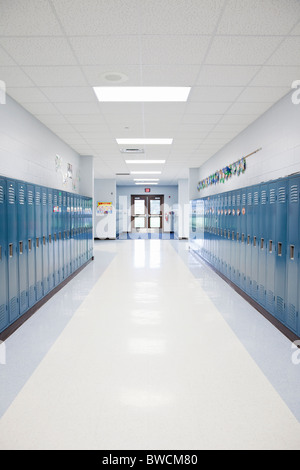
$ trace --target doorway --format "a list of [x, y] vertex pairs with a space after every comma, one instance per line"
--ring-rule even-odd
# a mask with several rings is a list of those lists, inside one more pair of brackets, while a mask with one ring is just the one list
[[163, 221], [164, 207], [164, 195], [131, 195], [131, 229], [133, 233], [159, 233], [163, 231], [164, 225]]

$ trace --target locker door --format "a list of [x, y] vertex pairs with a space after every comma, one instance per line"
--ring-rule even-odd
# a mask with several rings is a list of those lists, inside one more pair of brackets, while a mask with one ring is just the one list
[[60, 277], [60, 282], [62, 282], [65, 277], [64, 272], [64, 247], [63, 242], [64, 244], [63, 237], [63, 195], [61, 191], [58, 191], [58, 258]]
[[66, 225], [66, 249], [67, 255], [66, 259], [67, 265], [67, 273], [68, 277], [70, 275], [72, 271], [71, 270], [71, 194], [67, 193], [67, 204]]
[[58, 192], [57, 190], [53, 190], [53, 210], [52, 214], [53, 222], [53, 240], [54, 262], [54, 283], [56, 287], [60, 282], [60, 274], [61, 276], [60, 270], [59, 255], [58, 232], [59, 232], [58, 227], [59, 208], [58, 205]]
[[48, 192], [47, 188], [42, 188], [42, 195], [41, 199], [42, 203], [42, 244], [43, 266], [43, 295], [45, 296], [49, 291], [49, 247], [48, 224]]
[[6, 180], [0, 177], [0, 280], [1, 278], [0, 287], [0, 333], [7, 327], [9, 322], [8, 313], [8, 288], [7, 281], [8, 277], [7, 266], [7, 257], [8, 253], [7, 248], [7, 215], [6, 204], [7, 200], [6, 195]]
[[260, 187], [259, 221], [260, 231], [260, 237], [258, 241], [259, 245], [259, 256], [258, 279], [258, 301], [262, 306], [266, 307], [266, 286], [267, 264], [267, 251], [268, 245], [267, 234], [268, 212], [268, 185], [263, 183]]
[[229, 265], [228, 260], [229, 262], [229, 258], [228, 253], [229, 253], [228, 246], [228, 239], [227, 241], [228, 233], [228, 195], [229, 194], [225, 193], [224, 198], [224, 217], [223, 238], [223, 251], [224, 255], [223, 274], [227, 277], [228, 277]]
[[231, 226], [231, 279], [236, 285], [238, 281], [237, 278], [237, 245], [236, 241], [237, 233], [237, 224], [236, 203], [236, 191], [232, 191], [232, 205]]
[[36, 272], [35, 268], [36, 264], [35, 245], [35, 190], [33, 185], [27, 183], [27, 226], [28, 234], [27, 232], [28, 244], [28, 274], [29, 296], [29, 307], [32, 307], [36, 302]]
[[260, 231], [259, 208], [259, 187], [255, 186], [253, 189], [253, 230], [252, 253], [252, 263], [251, 267], [252, 275], [252, 297], [256, 300], [258, 300], [258, 281], [259, 259], [259, 247]]
[[52, 188], [47, 190], [48, 204], [47, 210], [48, 222], [48, 242], [49, 264], [49, 290], [53, 289], [55, 285], [55, 281], [54, 248], [54, 232], [53, 215], [54, 217], [53, 210], [53, 192]]
[[71, 208], [71, 238], [70, 242], [71, 248], [71, 272], [73, 273], [75, 270], [75, 206], [74, 195], [71, 194], [70, 200]]
[[36, 298], [38, 302], [43, 296], [43, 257], [42, 234], [42, 200], [41, 187], [35, 185], [35, 239], [36, 261]]
[[63, 244], [62, 242], [63, 248], [63, 262], [64, 274], [64, 278], [67, 278], [69, 275], [68, 260], [67, 239], [67, 195], [64, 191], [62, 194], [62, 236]]
[[242, 275], [241, 273], [242, 269], [242, 250], [241, 246], [242, 234], [241, 232], [242, 228], [241, 221], [242, 207], [241, 203], [242, 201], [242, 195], [240, 190], [236, 190], [236, 222], [237, 226], [236, 243], [237, 250], [236, 269], [236, 275], [237, 285], [241, 287], [242, 281], [241, 283]]
[[75, 269], [76, 271], [79, 267], [79, 199], [77, 195], [76, 195], [74, 199], [75, 209], [74, 213], [75, 237], [74, 236], [75, 244], [74, 242], [75, 250], [75, 254], [74, 252], [75, 260]]
[[8, 291], [9, 313], [9, 323], [11, 323], [17, 319], [20, 311], [19, 306], [19, 283], [18, 250], [18, 239], [17, 216], [17, 183], [13, 180], [7, 180], [7, 228], [8, 238], [7, 240], [8, 244], [7, 248], [8, 258]]
[[286, 315], [287, 326], [296, 333], [298, 332], [298, 313], [297, 311], [298, 307], [299, 285], [299, 239], [300, 235], [299, 228], [299, 212], [300, 208], [299, 204], [300, 184], [300, 176], [295, 177], [291, 177], [288, 182], [288, 222], [287, 227], [288, 231], [287, 256], [287, 269], [286, 298], [287, 302]]
[[220, 257], [221, 250], [220, 249], [220, 239], [221, 219], [220, 220], [221, 213], [221, 197], [219, 194], [217, 197], [217, 215], [216, 213], [217, 221], [217, 227], [216, 241], [217, 239], [216, 246], [216, 268], [220, 271], [221, 262]]
[[252, 254], [253, 232], [253, 188], [249, 187], [251, 188], [247, 188], [247, 197], [246, 228], [246, 232], [247, 236], [246, 241], [246, 293], [251, 297], [252, 291], [252, 272], [251, 268], [252, 262]]
[[241, 232], [240, 249], [240, 253], [241, 257], [240, 262], [240, 287], [246, 292], [246, 282], [247, 276], [246, 278], [247, 273], [246, 260], [247, 235], [247, 193], [245, 188], [241, 192], [241, 205], [240, 224]]
[[268, 243], [267, 252], [267, 258], [266, 281], [266, 308], [271, 314], [275, 315], [275, 279], [276, 257], [276, 190], [276, 183], [272, 182], [268, 186], [268, 203], [267, 226], [267, 239]]
[[228, 255], [228, 278], [231, 279], [232, 277], [232, 254], [233, 250], [232, 243], [232, 197], [233, 193], [231, 191], [228, 195], [228, 212], [227, 216], [228, 222], [227, 227], [228, 227], [227, 231], [227, 235]]
[[277, 207], [276, 220], [276, 257], [275, 280], [275, 315], [281, 322], [285, 322], [286, 285], [286, 269], [287, 247], [287, 180], [282, 180], [276, 183], [277, 189], [277, 199], [276, 203]]
[[211, 262], [214, 267], [216, 264], [216, 237], [215, 233], [216, 221], [216, 198], [217, 197], [213, 196], [211, 201], [212, 203], [212, 225], [211, 229], [212, 245]]
[[20, 315], [24, 314], [28, 310], [29, 306], [29, 299], [28, 292], [29, 288], [28, 279], [28, 248], [27, 225], [27, 217], [26, 184], [21, 182], [17, 182], [17, 202], [18, 224], [18, 249], [19, 281], [19, 301]]

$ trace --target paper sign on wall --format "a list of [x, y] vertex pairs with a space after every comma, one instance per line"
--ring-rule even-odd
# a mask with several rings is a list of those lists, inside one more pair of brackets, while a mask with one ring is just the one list
[[105, 215], [112, 214], [113, 211], [112, 202], [99, 202], [97, 203], [96, 214], [97, 216], [101, 216]]

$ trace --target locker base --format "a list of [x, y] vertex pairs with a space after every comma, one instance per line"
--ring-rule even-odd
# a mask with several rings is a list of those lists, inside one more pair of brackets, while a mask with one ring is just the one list
[[73, 273], [70, 276], [57, 286], [31, 308], [23, 315], [19, 318], [5, 330], [0, 334], [0, 341], [5, 341], [18, 329], [47, 302], [64, 287], [75, 277], [90, 263], [95, 260], [93, 256], [91, 259], [84, 264]]
[[199, 258], [206, 264], [227, 283], [231, 287], [249, 303], [272, 324], [285, 336], [292, 342], [294, 342], [300, 339], [297, 335], [284, 325], [265, 309], [252, 298], [248, 295], [240, 288], [229, 279], [201, 256], [200, 254], [196, 252], [192, 249], [189, 250], [194, 256]]

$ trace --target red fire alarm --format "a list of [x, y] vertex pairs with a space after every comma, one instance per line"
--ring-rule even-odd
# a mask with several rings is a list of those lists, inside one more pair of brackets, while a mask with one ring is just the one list
[[151, 192], [151, 188], [145, 188], [145, 193], [150, 193]]

